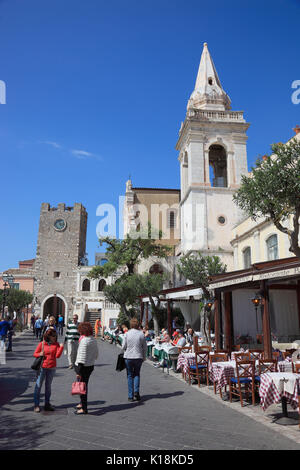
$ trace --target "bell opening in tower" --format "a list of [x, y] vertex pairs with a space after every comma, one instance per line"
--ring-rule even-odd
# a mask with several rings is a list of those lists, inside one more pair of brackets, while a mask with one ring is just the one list
[[227, 180], [227, 157], [226, 150], [220, 145], [212, 145], [209, 149], [209, 155], [210, 177], [210, 182], [212, 187], [228, 187]]

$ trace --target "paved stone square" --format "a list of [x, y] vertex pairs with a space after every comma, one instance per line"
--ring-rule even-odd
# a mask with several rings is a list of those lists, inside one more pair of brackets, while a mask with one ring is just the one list
[[64, 354], [58, 361], [58, 365], [52, 388], [51, 402], [56, 408], [56, 412], [43, 412], [37, 415], [33, 411], [33, 393], [35, 382], [35, 372], [29, 367], [33, 361], [32, 355], [37, 343], [31, 332], [26, 332], [14, 339], [13, 352], [8, 355], [7, 364], [0, 366], [0, 420], [1, 430], [0, 449], [17, 450], [69, 450], [74, 449], [97, 450], [192, 450], [200, 449], [215, 450], [251, 449], [264, 450], [300, 450], [300, 443], [298, 425], [288, 429], [271, 423], [259, 408], [246, 407], [242, 410], [239, 403], [228, 404], [213, 394], [212, 388], [189, 386], [180, 379], [180, 374], [167, 373], [155, 368], [148, 361], [142, 366], [141, 381], [142, 402], [130, 404], [127, 400], [127, 390], [126, 371], [115, 372], [117, 354], [121, 351], [118, 347], [99, 340], [99, 356], [89, 383], [89, 414], [84, 416], [74, 416], [74, 405], [78, 402], [77, 398], [70, 395], [71, 385], [75, 375], [73, 370], [68, 369], [67, 358]]

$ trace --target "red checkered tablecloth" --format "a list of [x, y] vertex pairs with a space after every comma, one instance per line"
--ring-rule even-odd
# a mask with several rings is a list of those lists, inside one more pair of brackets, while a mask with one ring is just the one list
[[178, 356], [177, 363], [177, 370], [179, 370], [183, 368], [183, 371], [185, 375], [188, 373], [188, 369], [190, 365], [195, 365], [195, 353], [182, 353]]
[[[298, 375], [287, 372], [285, 373], [265, 373], [261, 375], [261, 382], [259, 391], [260, 401], [261, 406], [264, 411], [271, 405], [276, 403], [280, 403], [282, 396], [286, 397], [287, 401], [294, 409], [298, 409], [298, 389], [300, 382], [300, 378]], [[285, 391], [280, 392], [273, 381], [273, 376], [276, 374], [281, 374], [284, 379], [288, 380], [289, 376], [296, 376], [295, 385], [293, 395]]]
[[210, 376], [210, 378], [211, 382], [216, 383], [216, 389], [217, 391], [221, 388], [230, 383], [230, 379], [235, 377], [235, 361], [228, 361], [226, 362], [219, 362], [211, 363], [210, 372], [209, 370]]

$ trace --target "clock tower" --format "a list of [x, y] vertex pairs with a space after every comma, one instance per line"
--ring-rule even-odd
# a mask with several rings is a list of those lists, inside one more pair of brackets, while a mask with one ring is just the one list
[[52, 207], [47, 203], [43, 203], [41, 207], [38, 239], [35, 266], [34, 303], [35, 314], [45, 318], [48, 314], [56, 316], [61, 313], [66, 320], [73, 312], [73, 299], [76, 293], [76, 270], [82, 263], [85, 256], [86, 245], [87, 215], [86, 209], [80, 203], [75, 203], [73, 207], [68, 207], [62, 203], [56, 207]]

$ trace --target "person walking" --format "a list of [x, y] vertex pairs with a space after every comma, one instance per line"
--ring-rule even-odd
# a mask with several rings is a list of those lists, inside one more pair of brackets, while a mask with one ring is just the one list
[[14, 327], [16, 326], [17, 322], [17, 320], [15, 319], [10, 319], [10, 317], [7, 318], [7, 319], [9, 323], [10, 327], [7, 334], [8, 340], [7, 349], [6, 347], [6, 352], [11, 352], [12, 350], [12, 337], [15, 333], [14, 332]]
[[58, 331], [59, 335], [63, 335], [64, 319], [63, 315], [61, 314], [59, 314], [58, 321]]
[[127, 371], [128, 389], [128, 401], [138, 401], [141, 399], [139, 391], [140, 387], [140, 372], [142, 364], [146, 359], [147, 345], [143, 332], [139, 328], [139, 321], [135, 318], [130, 319], [130, 330], [125, 334], [122, 348], [124, 352], [124, 357]]
[[79, 344], [77, 354], [75, 365], [75, 369], [77, 376], [78, 380], [86, 384], [86, 394], [80, 395], [81, 403], [77, 405], [75, 413], [77, 415], [82, 415], [88, 413], [87, 404], [88, 384], [90, 376], [94, 369], [94, 364], [98, 356], [98, 345], [96, 340], [93, 336], [93, 330], [92, 325], [88, 322], [81, 322], [78, 327], [78, 331], [80, 334]]
[[101, 318], [98, 318], [95, 323], [95, 338], [97, 338], [99, 333], [99, 331], [101, 328]]
[[44, 411], [54, 411], [54, 407], [50, 403], [52, 381], [54, 377], [56, 368], [56, 361], [61, 355], [65, 346], [57, 343], [57, 334], [55, 330], [50, 328], [43, 336], [43, 341], [40, 342], [34, 353], [34, 357], [44, 356], [44, 359], [38, 375], [34, 392], [34, 412], [40, 412], [40, 398], [41, 388], [45, 379], [45, 400]]
[[50, 316], [47, 320], [47, 323], [45, 320], [45, 323], [42, 329], [42, 337], [45, 333], [45, 332], [49, 330], [50, 329], [54, 329], [56, 332], [57, 334], [56, 320], [54, 316]]
[[69, 322], [67, 326], [65, 337], [65, 343], [67, 342], [68, 355], [69, 369], [73, 369], [74, 367], [77, 354], [78, 346], [78, 342], [80, 335], [78, 331], [79, 322], [78, 321], [78, 315], [74, 313], [73, 318], [73, 322]]
[[35, 329], [34, 325], [35, 325], [36, 318], [34, 314], [33, 313], [30, 319], [31, 326], [34, 336], [35, 334]]
[[36, 338], [39, 339], [41, 338], [41, 336], [43, 325], [43, 320], [38, 316], [34, 326]]

